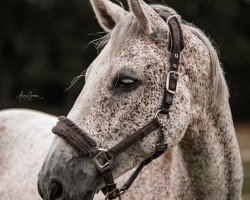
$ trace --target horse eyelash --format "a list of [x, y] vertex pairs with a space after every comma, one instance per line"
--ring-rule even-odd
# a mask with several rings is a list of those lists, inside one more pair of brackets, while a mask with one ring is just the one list
[[118, 73], [116, 78], [115, 79], [116, 81], [114, 85], [113, 86], [114, 89], [117, 85], [118, 81], [120, 77], [120, 73]]

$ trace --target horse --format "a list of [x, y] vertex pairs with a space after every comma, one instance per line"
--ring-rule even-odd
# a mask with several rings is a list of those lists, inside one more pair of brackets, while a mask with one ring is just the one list
[[[130, 13], [126, 11], [121, 7], [107, 0], [92, 0], [91, 2], [99, 23], [108, 34], [103, 43], [106, 41], [104, 48], [88, 69], [86, 75], [86, 83], [67, 117], [59, 118], [59, 123], [53, 131], [57, 135], [46, 158], [39, 174], [38, 185], [39, 192], [43, 199], [92, 199], [96, 191], [103, 189], [107, 199], [113, 199], [120, 196], [124, 191], [117, 189], [113, 179], [118, 177], [148, 159], [155, 155], [159, 138], [170, 155], [165, 160], [165, 167], [158, 172], [164, 179], [164, 187], [157, 187], [158, 192], [150, 191], [150, 186], [155, 180], [153, 171], [139, 187], [145, 190], [143, 199], [240, 199], [242, 183], [242, 165], [228, 100], [229, 96], [228, 90], [220, 63], [216, 52], [209, 40], [199, 29], [181, 20], [174, 11], [164, 6], [150, 6], [142, 0], [129, 0]], [[123, 196], [128, 199], [140, 199], [141, 195], [133, 194], [132, 198]], [[184, 47], [180, 54], [181, 38]], [[170, 19], [177, 19], [178, 23]]]
[[[100, 54], [90, 66], [86, 74], [86, 83], [76, 102], [66, 118], [58, 118], [72, 125], [67, 128], [78, 137], [76, 130], [90, 141], [95, 142], [100, 154], [108, 161], [104, 165], [110, 167], [112, 174], [116, 179], [154, 155], [160, 134], [167, 150], [158, 159], [149, 164], [129, 190], [123, 194], [124, 199], [241, 199], [241, 192], [243, 175], [240, 155], [228, 100], [229, 96], [228, 90], [216, 51], [207, 37], [197, 28], [181, 19], [174, 10], [168, 7], [159, 5], [149, 5], [141, 0], [129, 0], [130, 13], [126, 11], [121, 7], [107, 0], [91, 0], [92, 5], [101, 26], [108, 34], [101, 42], [104, 47]], [[38, 189], [42, 199], [93, 199], [96, 192], [104, 188], [104, 176], [97, 170], [98, 162], [96, 157], [82, 156], [82, 152], [66, 139], [57, 135], [54, 139], [39, 174], [38, 183]], [[106, 158], [109, 149], [130, 137], [143, 127], [157, 119], [162, 128], [152, 130], [148, 135], [130, 145], [113, 159]], [[184, 47], [180, 54], [179, 67], [178, 73], [169, 73], [172, 66], [173, 55], [171, 51], [174, 36], [169, 23], [171, 19], [177, 19], [182, 33]], [[159, 112], [163, 101], [166, 90], [174, 94], [168, 113]], [[166, 84], [173, 74], [179, 83], [174, 85], [174, 92]], [[105, 198], [111, 199], [109, 195]]]

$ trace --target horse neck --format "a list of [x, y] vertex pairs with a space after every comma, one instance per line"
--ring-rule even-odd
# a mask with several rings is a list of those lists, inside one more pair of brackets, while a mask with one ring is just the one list
[[195, 194], [202, 199], [206, 199], [208, 197], [214, 199], [240, 199], [242, 179], [242, 168], [239, 150], [235, 133], [228, 104], [227, 102], [219, 107], [223, 107], [224, 111], [223, 113], [215, 112], [202, 115], [193, 121], [179, 145], [181, 151], [183, 162], [184, 162], [191, 181], [191, 184]]
[[[178, 147], [180, 151], [179, 155], [187, 171], [190, 181], [191, 187], [195, 196], [199, 197], [199, 199], [240, 199], [242, 183], [242, 167], [238, 145], [232, 119], [228, 98], [228, 94], [224, 78], [222, 71], [218, 71], [221, 82], [227, 92], [221, 92], [220, 97], [215, 98], [212, 96], [214, 88], [210, 84], [209, 80], [211, 80], [211, 63], [209, 53], [208, 55], [204, 55], [206, 48], [202, 50], [201, 45], [205, 45], [195, 38], [189, 35], [191, 39], [196, 39], [199, 47], [195, 55], [200, 55], [201, 59], [194, 58], [195, 62], [189, 62], [193, 64], [189, 67], [187, 60], [183, 60], [184, 65], [189, 69], [189, 78], [196, 81], [190, 81], [189, 87], [191, 95], [192, 109], [191, 113], [192, 119], [186, 132]], [[188, 50], [184, 52], [184, 56], [192, 60], [192, 54], [188, 55], [189, 52], [194, 52]], [[216, 102], [218, 98], [221, 102]], [[187, 49], [189, 45], [187, 40]], [[218, 63], [217, 67], [220, 67]]]

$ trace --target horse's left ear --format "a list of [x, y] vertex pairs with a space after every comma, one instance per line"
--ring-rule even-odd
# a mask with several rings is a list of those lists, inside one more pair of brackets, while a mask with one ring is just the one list
[[94, 11], [101, 26], [106, 32], [110, 32], [120, 20], [127, 12], [122, 8], [116, 4], [115, 4], [108, 0], [91, 0], [91, 3], [93, 7]]
[[134, 15], [137, 19], [138, 23], [142, 31], [147, 34], [151, 34], [155, 32], [157, 33], [157, 29], [163, 25], [160, 23], [165, 23], [161, 18], [150, 5], [146, 4], [143, 0], [128, 0], [129, 5], [130, 9]]

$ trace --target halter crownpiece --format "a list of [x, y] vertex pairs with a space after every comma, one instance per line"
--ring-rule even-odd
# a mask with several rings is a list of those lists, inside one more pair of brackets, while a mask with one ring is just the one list
[[[170, 50], [171, 54], [170, 63], [170, 69], [167, 75], [163, 100], [161, 108], [156, 114], [154, 118], [143, 127], [120, 142], [110, 149], [98, 149], [96, 142], [92, 139], [76, 125], [70, 120], [64, 116], [60, 117], [55, 127], [53, 127], [52, 132], [64, 139], [84, 156], [90, 156], [92, 161], [103, 178], [104, 180], [105, 186], [102, 190], [106, 197], [105, 199], [111, 200], [117, 198], [121, 199], [121, 195], [128, 190], [145, 165], [149, 164], [153, 160], [157, 158], [163, 154], [167, 148], [167, 144], [164, 141], [163, 129], [165, 125], [161, 124], [158, 119], [158, 113], [166, 114], [169, 119], [169, 109], [173, 102], [174, 95], [178, 89], [178, 80], [180, 76], [178, 72], [180, 59], [180, 53], [184, 46], [182, 32], [180, 24], [178, 20], [175, 16], [172, 16], [167, 19], [162, 18], [169, 24], [171, 36], [171, 46]], [[159, 132], [158, 138], [153, 155], [148, 158], [141, 163], [123, 186], [119, 190], [116, 186], [112, 172], [112, 167], [113, 159], [118, 156], [118, 154], [124, 151], [151, 133], [158, 129]]]

